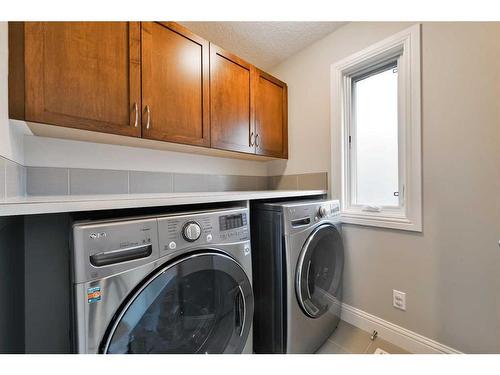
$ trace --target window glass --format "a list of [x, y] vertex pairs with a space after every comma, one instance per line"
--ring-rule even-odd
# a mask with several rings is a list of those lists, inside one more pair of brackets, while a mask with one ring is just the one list
[[399, 206], [398, 145], [398, 78], [397, 68], [395, 64], [353, 80], [353, 124], [355, 128], [351, 130], [351, 146], [352, 164], [354, 168], [352, 172], [353, 184], [353, 204], [376, 206]]

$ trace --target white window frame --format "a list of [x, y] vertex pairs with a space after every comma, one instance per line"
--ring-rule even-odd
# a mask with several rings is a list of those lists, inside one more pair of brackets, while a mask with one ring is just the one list
[[[330, 195], [340, 197], [342, 222], [347, 223], [422, 232], [422, 189], [421, 166], [421, 78], [420, 55], [420, 24], [417, 24], [336, 63], [331, 66], [331, 115], [332, 155], [330, 176], [332, 180]], [[350, 142], [352, 110], [352, 78], [365, 71], [379, 67], [397, 59], [398, 68], [398, 145], [400, 192], [400, 207], [381, 207], [373, 211], [366, 207], [352, 204], [353, 181], [351, 174], [353, 166], [350, 160], [350, 155], [354, 150], [350, 148]]]

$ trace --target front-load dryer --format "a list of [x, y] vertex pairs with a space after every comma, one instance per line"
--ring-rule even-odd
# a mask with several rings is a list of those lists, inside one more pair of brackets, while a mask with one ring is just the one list
[[339, 215], [339, 201], [309, 200], [305, 201], [254, 204], [251, 208], [255, 308], [254, 323], [254, 352], [259, 353], [315, 353], [335, 329], [340, 319], [344, 254]]
[[252, 353], [252, 323], [254, 304], [253, 300], [250, 237], [247, 207], [221, 210], [172, 214], [166, 216], [142, 217], [104, 221], [77, 222], [73, 226], [73, 255], [74, 336], [75, 352], [83, 353]]

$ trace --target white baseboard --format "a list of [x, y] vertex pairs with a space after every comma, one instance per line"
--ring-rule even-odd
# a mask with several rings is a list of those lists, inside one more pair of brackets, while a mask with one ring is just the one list
[[349, 305], [342, 304], [341, 318], [346, 322], [355, 326], [363, 330], [372, 333], [375, 329], [378, 333], [378, 336], [412, 353], [425, 354], [462, 354], [462, 352], [447, 346], [409, 330]]

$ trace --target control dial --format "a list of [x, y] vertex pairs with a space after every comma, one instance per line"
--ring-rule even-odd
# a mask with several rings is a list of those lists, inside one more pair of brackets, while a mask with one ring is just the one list
[[318, 212], [318, 216], [321, 218], [323, 218], [327, 216], [328, 212], [326, 208], [327, 207], [320, 207]]
[[201, 228], [200, 226], [197, 222], [191, 221], [185, 224], [182, 230], [182, 234], [184, 239], [189, 242], [193, 242], [197, 240], [200, 237], [201, 233]]

